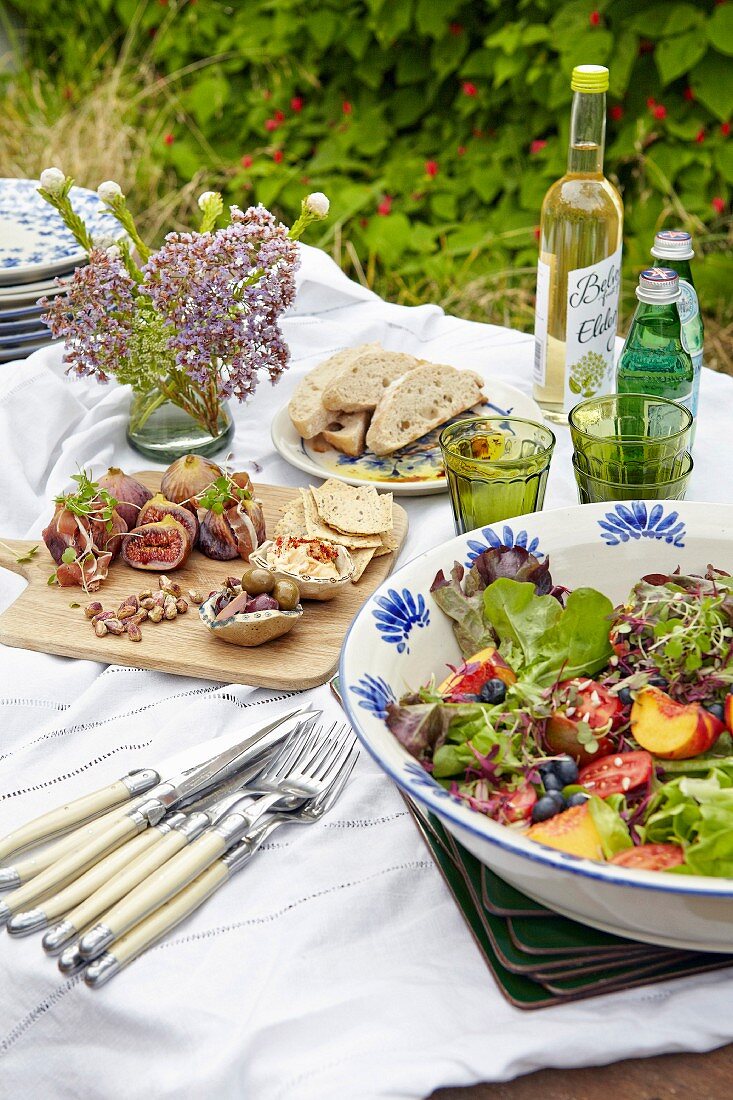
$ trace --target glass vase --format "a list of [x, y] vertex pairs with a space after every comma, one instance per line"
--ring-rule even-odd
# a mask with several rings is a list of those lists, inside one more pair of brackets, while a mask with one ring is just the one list
[[135, 394], [133, 398], [127, 432], [127, 439], [132, 448], [151, 460], [167, 465], [181, 456], [191, 453], [211, 456], [225, 449], [233, 436], [234, 424], [227, 404], [223, 403], [220, 410], [217, 434], [213, 434], [185, 411], [169, 401], [165, 401], [140, 423], [143, 417], [143, 411], [150, 401], [149, 394]]

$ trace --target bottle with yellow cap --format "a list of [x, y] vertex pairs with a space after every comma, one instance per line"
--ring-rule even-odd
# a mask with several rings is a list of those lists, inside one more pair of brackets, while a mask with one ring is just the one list
[[621, 266], [623, 207], [618, 191], [603, 175], [608, 68], [586, 64], [574, 68], [570, 85], [574, 91], [567, 172], [548, 189], [542, 205], [537, 285], [535, 335], [534, 396], [550, 420], [564, 421], [570, 408], [580, 400], [611, 390], [613, 383]]

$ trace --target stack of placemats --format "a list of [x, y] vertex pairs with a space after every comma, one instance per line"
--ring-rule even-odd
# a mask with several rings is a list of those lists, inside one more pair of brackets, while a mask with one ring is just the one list
[[733, 955], [709, 954], [658, 947], [614, 936], [554, 914], [509, 885], [458, 844], [433, 815], [425, 815], [411, 801], [405, 799], [416, 823], [464, 917], [485, 960], [504, 996], [517, 1008], [532, 1009], [631, 988], [733, 965]]

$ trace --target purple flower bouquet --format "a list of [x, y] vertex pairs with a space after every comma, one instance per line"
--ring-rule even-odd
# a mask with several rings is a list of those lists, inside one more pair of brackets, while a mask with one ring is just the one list
[[206, 192], [198, 199], [203, 218], [197, 231], [168, 234], [158, 252], [151, 252], [140, 237], [119, 185], [111, 181], [99, 185], [98, 195], [124, 228], [126, 234], [116, 243], [94, 241], [70, 204], [69, 193], [73, 180], [54, 167], [41, 173], [39, 194], [58, 210], [65, 222], [88, 253], [89, 265], [77, 269], [65, 294], [43, 303], [49, 308], [43, 318], [55, 337], [66, 339], [64, 358], [70, 373], [131, 385], [135, 396], [129, 434], [133, 435], [166, 402], [178, 407], [213, 438], [220, 436], [225, 400], [245, 401], [254, 393], [259, 379], [266, 375], [274, 384], [288, 365], [289, 354], [278, 320], [295, 297], [295, 274], [299, 261], [296, 242], [308, 224], [328, 215], [328, 199], [319, 192], [304, 198], [300, 215], [290, 230], [261, 205], [245, 210], [231, 206], [228, 224], [214, 228], [222, 220], [223, 204], [218, 192]]

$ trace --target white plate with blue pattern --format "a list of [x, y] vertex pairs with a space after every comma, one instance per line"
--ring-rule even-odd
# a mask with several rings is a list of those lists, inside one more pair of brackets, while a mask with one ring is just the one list
[[[86, 254], [64, 224], [59, 213], [37, 194], [38, 180], [0, 178], [0, 285], [15, 285], [50, 278], [59, 272], [68, 271], [86, 260]], [[118, 240], [123, 234], [122, 228], [108, 210], [104, 209], [96, 193], [85, 188], [73, 187], [70, 194], [74, 209], [85, 221], [93, 236]]]
[[420, 555], [392, 574], [367, 600], [351, 625], [343, 647], [340, 668], [340, 686], [346, 711], [363, 744], [388, 775], [424, 810], [434, 813], [451, 833], [481, 861], [525, 894], [565, 916], [623, 937], [684, 949], [733, 953], [733, 880], [635, 870], [582, 859], [539, 844], [481, 814], [438, 784], [394, 737], [383, 721], [387, 705], [435, 676], [440, 682], [448, 664], [459, 665], [462, 658], [448, 619], [433, 602], [429, 590], [438, 570], [449, 570], [455, 560], [467, 565], [488, 546], [520, 545], [540, 558], [549, 557], [553, 582], [573, 588], [587, 585], [600, 589], [615, 603], [622, 602], [642, 575], [652, 572], [704, 573], [709, 563], [733, 573], [733, 506], [674, 501], [630, 502], [587, 505], [526, 515], [456, 537]]
[[[271, 437], [276, 450], [290, 464], [321, 479], [336, 477], [345, 482], [357, 486], [371, 486], [391, 491], [395, 495], [429, 495], [448, 491], [438, 440], [444, 424], [411, 444], [390, 455], [378, 456], [369, 451], [358, 457], [352, 457], [330, 448], [323, 452], [315, 450], [294, 428], [286, 405], [275, 416], [271, 425]], [[488, 399], [485, 405], [475, 410], [476, 414], [487, 416], [514, 416], [543, 423], [543, 414], [533, 399], [506, 383], [487, 379], [484, 386]]]

